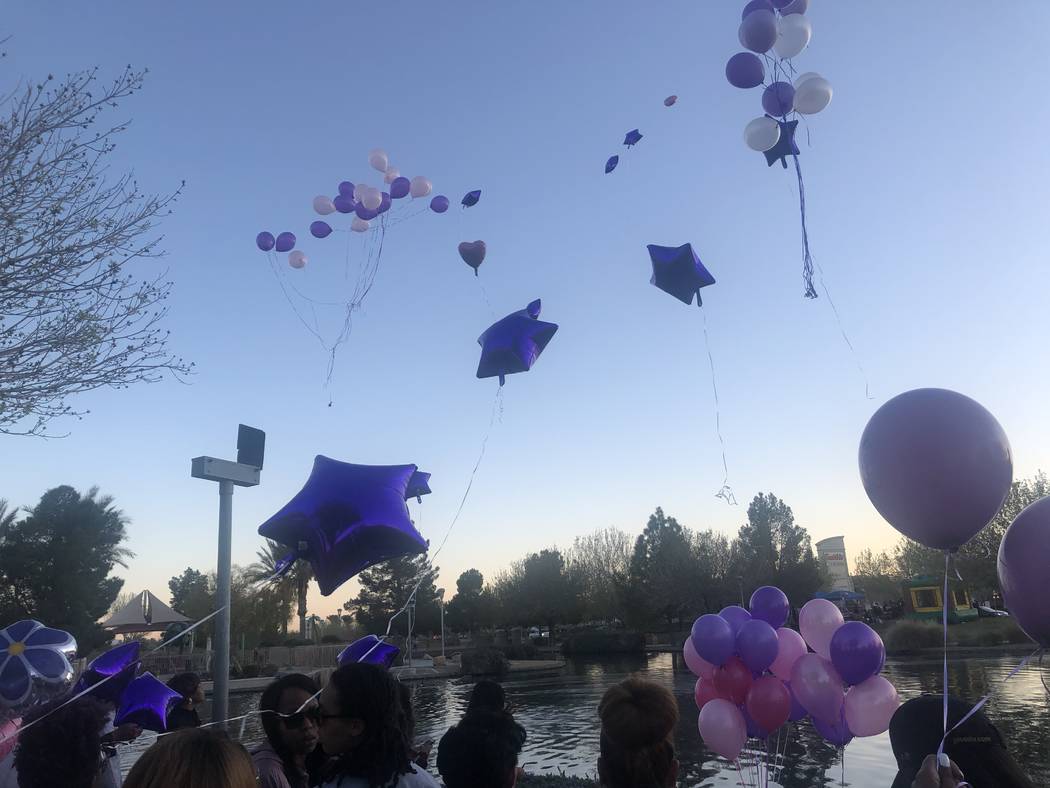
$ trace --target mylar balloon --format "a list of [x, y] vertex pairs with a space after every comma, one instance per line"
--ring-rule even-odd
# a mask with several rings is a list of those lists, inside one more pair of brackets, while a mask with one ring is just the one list
[[651, 284], [688, 305], [692, 303], [694, 294], [698, 305], [702, 303], [700, 293], [701, 288], [714, 284], [716, 280], [703, 264], [690, 243], [677, 247], [662, 246], [653, 244], [647, 245], [652, 267]]
[[92, 687], [96, 687], [90, 694], [100, 699], [118, 705], [125, 689], [135, 677], [139, 663], [140, 641], [131, 641], [108, 650], [89, 663], [74, 686], [72, 695]]
[[288, 254], [288, 264], [294, 269], [300, 269], [304, 268], [307, 262], [307, 257], [301, 250], [294, 250]]
[[748, 147], [755, 151], [764, 152], [774, 148], [779, 140], [781, 133], [781, 128], [775, 119], [765, 116], [761, 116], [749, 122], [744, 131], [744, 139]]
[[1012, 479], [1012, 453], [1005, 433], [992, 414], [971, 398], [946, 389], [927, 388], [906, 392], [888, 401], [872, 416], [861, 437], [859, 457], [861, 479], [867, 495], [881, 515], [905, 536], [936, 550], [953, 550], [965, 544], [997, 514], [1010, 490]]
[[478, 342], [482, 350], [477, 373], [478, 378], [498, 376], [501, 387], [505, 382], [505, 375], [529, 371], [558, 329], [558, 325], [538, 320], [542, 303], [537, 299], [529, 304], [526, 308], [513, 313], [494, 323], [479, 337]]
[[481, 239], [473, 242], [461, 242], [458, 246], [458, 251], [463, 261], [473, 268], [476, 276], [478, 275], [478, 269], [485, 259], [486, 253], [486, 244]]
[[1050, 594], [1046, 589], [1048, 567], [1050, 569], [1050, 498], [1043, 498], [1028, 506], [1015, 518], [1003, 536], [998, 553], [997, 566], [999, 581], [1005, 605], [1022, 629], [1031, 639], [1044, 648], [1050, 647]]
[[145, 672], [129, 684], [122, 697], [120, 705], [114, 718], [114, 725], [135, 724], [146, 730], [162, 733], [167, 730], [167, 715], [172, 704], [182, 700], [183, 696], [171, 689], [149, 672]]
[[25, 619], [0, 630], [0, 707], [7, 717], [24, 716], [28, 712], [66, 694], [73, 684], [74, 672], [70, 662], [76, 655], [77, 647], [75, 639], [67, 632], [47, 627], [35, 620]]
[[273, 249], [275, 245], [275, 238], [271, 233], [264, 231], [258, 234], [256, 238], [256, 246], [262, 251], [269, 251]]
[[747, 740], [746, 723], [740, 710], [732, 702], [720, 698], [716, 698], [705, 704], [698, 717], [698, 726], [700, 734], [707, 748], [730, 761], [736, 761]]
[[614, 155], [609, 158], [606, 163], [605, 168], [605, 174], [611, 173], [616, 167], [618, 165], [619, 159], [618, 155]]
[[878, 735], [888, 730], [890, 721], [899, 705], [898, 693], [892, 684], [882, 676], [873, 676], [851, 688], [846, 694], [844, 702], [844, 715], [850, 731], [856, 736], [864, 737]]
[[732, 56], [727, 62], [725, 69], [726, 77], [730, 84], [737, 88], [748, 89], [762, 84], [765, 78], [765, 70], [762, 61], [754, 54], [750, 52], [741, 52]]
[[811, 23], [807, 17], [801, 14], [793, 14], [788, 16], [781, 16], [778, 22], [778, 37], [774, 46], [774, 51], [779, 58], [790, 59], [800, 54], [809, 44], [812, 33]]
[[389, 668], [400, 653], [400, 649], [395, 645], [382, 641], [374, 635], [367, 635], [355, 641], [342, 650], [337, 657], [337, 662], [340, 666], [359, 662], [369, 664], [374, 664]]
[[671, 107], [676, 103], [678, 98], [677, 95], [670, 95], [665, 98], [663, 103], [665, 107]]
[[414, 198], [424, 197], [430, 194], [432, 190], [432, 184], [428, 179], [422, 176], [416, 176], [411, 179], [409, 194]]
[[328, 215], [335, 212], [336, 208], [332, 199], [324, 195], [318, 195], [313, 200], [313, 210], [320, 215]]
[[477, 190], [473, 190], [464, 195], [461, 202], [463, 207], [471, 207], [475, 205], [479, 202], [481, 194], [481, 189]]

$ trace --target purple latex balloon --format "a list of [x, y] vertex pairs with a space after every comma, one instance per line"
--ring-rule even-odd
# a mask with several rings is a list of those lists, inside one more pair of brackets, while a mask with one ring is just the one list
[[143, 729], [161, 733], [165, 732], [167, 724], [167, 715], [171, 704], [182, 700], [183, 696], [173, 690], [147, 671], [131, 682], [123, 694], [119, 708], [114, 719], [114, 727], [126, 724], [137, 724]]
[[998, 576], [1005, 605], [1025, 633], [1043, 648], [1050, 647], [1050, 595], [1046, 588], [1048, 569], [1050, 565], [1050, 498], [1042, 498], [1025, 508], [1014, 520], [1006, 531], [1000, 545], [997, 562]]
[[743, 623], [740, 628], [735, 640], [736, 650], [744, 664], [754, 673], [760, 674], [772, 665], [777, 656], [778, 648], [778, 640], [776, 632], [769, 624], [762, 620], [753, 619]]
[[276, 237], [275, 247], [276, 251], [281, 253], [291, 251], [295, 246], [296, 242], [296, 238], [294, 234], [290, 232], [282, 232]]
[[538, 298], [525, 308], [513, 313], [491, 325], [477, 340], [482, 349], [477, 374], [478, 378], [499, 376], [500, 386], [504, 384], [506, 375], [529, 371], [558, 329], [558, 325], [538, 320], [541, 304]]
[[263, 231], [258, 234], [256, 238], [256, 246], [262, 251], [269, 251], [273, 249], [276, 242], [274, 237], [270, 232]]
[[380, 214], [387, 212], [392, 207], [392, 196], [387, 192], [381, 192], [381, 203], [376, 212]]
[[413, 525], [405, 499], [406, 492], [413, 475], [419, 470], [415, 465], [377, 466], [349, 464], [318, 455], [309, 478], [300, 492], [274, 515], [258, 528], [259, 534], [285, 545], [310, 562], [322, 594], [327, 596], [349, 578], [372, 565], [391, 558], [425, 552], [427, 543]]
[[691, 635], [696, 652], [703, 659], [716, 666], [720, 666], [726, 663], [733, 654], [735, 647], [735, 640], [732, 628], [728, 622], [720, 616], [712, 614], [705, 614], [696, 619], [692, 627]]
[[400, 199], [407, 196], [410, 192], [411, 182], [408, 177], [400, 176], [391, 182], [390, 187], [390, 194], [393, 199]]
[[310, 231], [313, 236], [317, 238], [324, 238], [331, 234], [332, 230], [331, 226], [326, 222], [318, 220], [311, 223], [310, 227]]
[[718, 614], [730, 624], [735, 639], [738, 635], [742, 624], [753, 619], [751, 614], [743, 608], [735, 605], [724, 607]]
[[831, 660], [842, 679], [849, 685], [858, 684], [878, 673], [885, 659], [885, 648], [880, 636], [867, 624], [857, 621], [848, 621], [838, 628], [832, 638], [830, 645]]
[[756, 55], [750, 52], [741, 52], [734, 55], [727, 61], [725, 69], [726, 77], [730, 84], [738, 88], [747, 89], [756, 87], [762, 84], [765, 78], [765, 70], [761, 59]]
[[379, 213], [375, 210], [371, 210], [365, 207], [363, 203], [358, 203], [355, 207], [355, 212], [358, 218], [367, 221], [375, 218]]
[[356, 205], [352, 196], [340, 194], [333, 199], [333, 203], [337, 211], [344, 214], [348, 214], [354, 212]]
[[748, 711], [747, 711], [746, 704], [739, 707], [745, 721], [748, 737], [764, 740], [769, 738], [770, 733], [762, 728], [752, 717]]
[[786, 82], [775, 82], [764, 89], [762, 96], [762, 106], [766, 113], [775, 117], [783, 117], [792, 111], [795, 91], [793, 86]]
[[745, 6], [742, 12], [741, 19], [745, 18], [754, 11], [759, 10], [773, 11], [773, 4], [768, 0], [750, 0]]
[[791, 4], [792, 0], [771, 0], [773, 7], [777, 9], [782, 9]]
[[689, 242], [679, 247], [668, 247], [651, 244], [647, 246], [651, 261], [652, 271], [650, 283], [688, 305], [692, 303], [694, 293], [698, 304], [702, 303], [700, 293], [701, 288], [714, 284], [716, 280], [703, 264]]
[[799, 702], [791, 688], [791, 683], [786, 681], [785, 684], [790, 693], [791, 699], [791, 709], [789, 717], [789, 721], [798, 721], [803, 719], [808, 715], [805, 709]]
[[117, 705], [124, 691], [135, 677], [139, 663], [140, 641], [133, 641], [108, 650], [89, 663], [75, 686], [72, 694], [76, 694], [90, 687], [98, 686], [89, 693], [94, 696]]
[[450, 204], [448, 198], [443, 195], [437, 195], [430, 201], [430, 208], [433, 212], [441, 214], [447, 211]]
[[355, 185], [354, 183], [348, 181], [344, 181], [339, 184], [338, 189], [339, 195], [350, 197], [352, 198], [354, 193]]
[[771, 586], [762, 586], [753, 593], [749, 602], [749, 609], [752, 617], [764, 621], [775, 629], [784, 626], [790, 612], [789, 602], [785, 594], [778, 588]]
[[776, 17], [773, 11], [758, 9], [748, 14], [742, 21], [738, 31], [738, 37], [741, 44], [747, 49], [760, 54], [769, 51], [777, 40], [777, 28]]
[[389, 668], [400, 653], [400, 649], [393, 645], [382, 641], [374, 635], [367, 635], [355, 641], [342, 650], [336, 659], [340, 666], [360, 662], [379, 665]]
[[838, 747], [845, 747], [854, 737], [847, 724], [844, 711], [840, 711], [837, 720], [831, 722], [815, 717], [812, 718], [812, 723], [815, 729], [830, 743]]
[[860, 476], [867, 495], [881, 515], [903, 535], [937, 550], [957, 549], [967, 542], [997, 514], [1010, 490], [1012, 478], [1012, 455], [1007, 437], [995, 417], [973, 399], [946, 389], [926, 388], [906, 392], [888, 401], [872, 416], [862, 435], [859, 452]]

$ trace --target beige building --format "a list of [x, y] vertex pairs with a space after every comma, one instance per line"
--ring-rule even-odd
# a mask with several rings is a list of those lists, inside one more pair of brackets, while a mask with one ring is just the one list
[[833, 536], [817, 542], [816, 547], [818, 557], [829, 577], [829, 587], [825, 590], [854, 592], [855, 588], [849, 573], [843, 536]]

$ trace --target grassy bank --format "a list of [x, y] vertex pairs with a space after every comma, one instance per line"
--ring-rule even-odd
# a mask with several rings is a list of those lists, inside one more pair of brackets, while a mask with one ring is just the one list
[[[990, 618], [949, 626], [948, 637], [949, 646], [963, 648], [992, 648], [1006, 645], [1023, 644], [1031, 642], [1011, 618]], [[942, 625], [929, 621], [913, 621], [905, 620], [889, 624], [881, 634], [889, 655], [915, 653], [924, 649], [941, 647], [943, 643]]]

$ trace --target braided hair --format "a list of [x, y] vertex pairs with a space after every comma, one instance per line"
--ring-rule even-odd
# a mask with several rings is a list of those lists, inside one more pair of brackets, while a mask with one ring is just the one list
[[679, 718], [677, 703], [672, 693], [661, 685], [637, 677], [633, 677], [608, 689], [598, 707], [601, 724], [600, 747], [601, 756], [600, 769], [602, 783], [610, 788], [663, 788], [674, 783], [676, 768], [673, 732]]
[[[24, 788], [91, 788], [102, 765], [101, 735], [108, 716], [108, 710], [98, 699], [88, 695], [63, 707], [64, 699], [53, 701], [25, 720], [27, 728], [20, 734], [14, 759], [20, 785]], [[40, 719], [38, 724], [27, 725]]]

